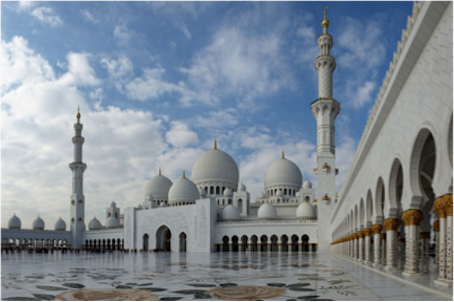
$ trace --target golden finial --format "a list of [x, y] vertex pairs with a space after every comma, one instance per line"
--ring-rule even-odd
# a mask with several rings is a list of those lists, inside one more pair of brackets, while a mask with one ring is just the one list
[[159, 174], [157, 175], [161, 175], [161, 167], [159, 167]]
[[81, 116], [79, 110], [79, 105], [78, 107], [78, 112], [76, 118], [77, 116], [78, 122]]
[[214, 149], [217, 149], [217, 139], [218, 138], [214, 137]]
[[325, 6], [324, 13], [324, 19], [321, 24], [323, 28], [324, 27], [329, 27], [329, 21], [327, 19], [327, 6]]
[[286, 158], [285, 157], [285, 151], [283, 147], [282, 149], [282, 159]]
[[185, 171], [183, 171], [183, 177], [181, 178], [186, 178], [185, 175]]

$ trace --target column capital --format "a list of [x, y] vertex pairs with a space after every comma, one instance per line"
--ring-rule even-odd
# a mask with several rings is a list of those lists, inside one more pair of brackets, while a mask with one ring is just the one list
[[440, 218], [445, 218], [448, 216], [453, 216], [453, 198], [452, 194], [447, 194], [442, 196], [441, 196], [436, 199], [434, 204], [434, 208]]
[[402, 213], [401, 218], [404, 222], [406, 226], [416, 225], [418, 226], [423, 219], [423, 215], [421, 211], [416, 209], [408, 209]]
[[439, 232], [439, 220], [435, 220], [437, 221], [434, 221], [433, 225], [434, 231], [435, 232]]
[[372, 230], [374, 234], [379, 234], [383, 228], [384, 227], [380, 224], [376, 224], [372, 226]]
[[370, 228], [365, 228], [363, 231], [365, 236], [367, 237], [371, 237], [370, 236], [372, 232], [372, 229]]
[[383, 226], [385, 227], [386, 231], [396, 230], [400, 223], [399, 222], [396, 218], [389, 218], [384, 221]]
[[362, 231], [358, 231], [356, 235], [357, 235], [358, 238], [364, 238], [364, 232]]

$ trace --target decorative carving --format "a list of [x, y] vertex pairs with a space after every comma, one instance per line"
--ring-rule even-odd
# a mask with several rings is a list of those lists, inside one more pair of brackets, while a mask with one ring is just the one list
[[383, 226], [385, 227], [386, 231], [396, 230], [400, 223], [399, 222], [396, 218], [389, 218], [384, 221]]
[[357, 237], [360, 238], [364, 238], [364, 232], [362, 231], [358, 231], [357, 233]]
[[204, 293], [216, 299], [234, 301], [255, 301], [265, 299], [277, 298], [281, 296], [285, 293], [286, 289], [285, 288], [266, 286], [244, 285], [245, 286], [239, 285], [241, 286], [225, 286], [217, 287]]
[[94, 301], [98, 300], [121, 301], [158, 301], [159, 299], [156, 295], [152, 294], [150, 290], [136, 289], [110, 289], [80, 289], [68, 291], [62, 293], [56, 296], [56, 298], [65, 301]]
[[417, 225], [418, 226], [423, 219], [423, 215], [421, 211], [416, 209], [409, 209], [402, 213], [401, 218], [404, 222], [406, 226], [415, 225]]
[[325, 194], [322, 199], [324, 201], [330, 201], [331, 200], [329, 196], [326, 194]]
[[433, 225], [434, 231], [435, 232], [439, 232], [439, 220], [435, 220], [437, 221], [434, 221]]
[[380, 224], [376, 224], [372, 226], [372, 230], [374, 234], [379, 234], [383, 228], [384, 227]]
[[[437, 198], [434, 204], [434, 208], [440, 218], [446, 218], [446, 216], [453, 216], [452, 215], [452, 194], [448, 194]], [[448, 210], [450, 214], [451, 215], [448, 215]]]
[[371, 233], [372, 233], [372, 229], [370, 228], [365, 228], [363, 231], [366, 237], [370, 237]]
[[324, 170], [328, 170], [331, 169], [331, 166], [326, 163], [322, 166], [323, 171]]
[[314, 201], [312, 202], [317, 203], [318, 201], [318, 199], [314, 199]]
[[420, 238], [423, 239], [430, 239], [430, 232], [420, 232]]
[[447, 216], [453, 216], [453, 195], [451, 194], [446, 194], [448, 195], [444, 195], [445, 207], [445, 211]]

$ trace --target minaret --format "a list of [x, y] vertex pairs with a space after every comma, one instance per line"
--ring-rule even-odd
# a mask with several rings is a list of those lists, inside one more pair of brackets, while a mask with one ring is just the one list
[[69, 164], [69, 167], [72, 171], [72, 189], [70, 211], [71, 217], [70, 228], [72, 235], [72, 247], [76, 249], [82, 248], [82, 234], [85, 229], [84, 214], [85, 216], [84, 208], [85, 198], [83, 194], [83, 174], [87, 166], [82, 161], [82, 146], [84, 142], [84, 138], [81, 136], [81, 132], [84, 126], [80, 122], [80, 118], [81, 116], [78, 108], [77, 119], [77, 123], [74, 124], [75, 135], [72, 139], [74, 146], [74, 159], [73, 163]]
[[320, 251], [325, 252], [330, 251], [331, 235], [331, 229], [328, 227], [336, 197], [335, 178], [337, 171], [335, 167], [335, 130], [334, 121], [340, 111], [340, 103], [333, 99], [332, 79], [332, 75], [336, 67], [335, 59], [331, 55], [331, 51], [333, 44], [333, 37], [328, 33], [329, 23], [327, 19], [327, 8], [325, 8], [324, 14], [324, 18], [321, 24], [323, 30], [322, 34], [318, 37], [318, 45], [320, 49], [320, 54], [315, 60], [315, 68], [318, 72], [319, 80], [318, 99], [311, 104], [311, 111], [317, 121], [317, 168], [313, 169], [317, 177], [317, 196], [318, 222], [327, 222], [319, 225], [317, 233]]

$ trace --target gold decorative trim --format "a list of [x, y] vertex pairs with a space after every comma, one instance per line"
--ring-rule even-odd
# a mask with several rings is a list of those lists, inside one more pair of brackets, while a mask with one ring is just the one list
[[384, 221], [383, 226], [385, 227], [386, 231], [397, 230], [398, 226], [400, 225], [399, 221], [395, 218], [389, 218]]
[[331, 199], [326, 193], [325, 196], [323, 196], [322, 200], [325, 201], [330, 201]]
[[436, 199], [434, 204], [434, 208], [440, 218], [445, 218], [448, 216], [453, 216], [453, 199], [452, 194], [446, 194]]
[[363, 231], [366, 237], [370, 237], [371, 233], [372, 233], [372, 229], [370, 228], [365, 228]]
[[375, 234], [380, 234], [381, 230], [382, 232], [383, 226], [380, 224], [376, 224], [372, 226], [372, 232]]
[[421, 211], [416, 209], [411, 209], [404, 211], [401, 216], [401, 218], [404, 222], [406, 226], [409, 226], [414, 225], [418, 226], [423, 219], [424, 216], [423, 215]]
[[439, 232], [439, 220], [435, 220], [437, 221], [434, 221], [433, 225], [434, 231], [435, 232]]
[[357, 234], [358, 240], [360, 238], [364, 238], [364, 232], [362, 231], [358, 231]]

